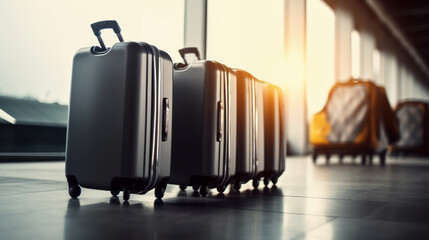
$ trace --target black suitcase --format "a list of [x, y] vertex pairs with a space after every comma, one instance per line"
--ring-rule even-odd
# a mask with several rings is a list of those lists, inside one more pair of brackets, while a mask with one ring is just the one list
[[[264, 166], [264, 143], [263, 104], [263, 83], [259, 81], [246, 71], [236, 69], [234, 70], [237, 80], [237, 126], [236, 130], [237, 134], [236, 151], [236, 171], [234, 179], [234, 190], [240, 190], [241, 184], [253, 180], [253, 187], [257, 188], [259, 185], [259, 179], [263, 176]], [[262, 119], [259, 121], [256, 119]]]
[[236, 92], [236, 81], [235, 76], [231, 69], [217, 62], [204, 60], [194, 61], [188, 65], [185, 58], [185, 54], [192, 53], [199, 57], [197, 48], [186, 48], [179, 51], [186, 63], [177, 63], [174, 67], [173, 100], [175, 108], [175, 114], [173, 124], [173, 134], [172, 163], [170, 183], [177, 184], [184, 190], [188, 186], [192, 186], [196, 192], [199, 188], [202, 196], [206, 196], [211, 188], [217, 188], [219, 192], [223, 192], [234, 176], [235, 170], [235, 131], [231, 130], [236, 128], [235, 112], [236, 100], [232, 93]]
[[286, 145], [285, 118], [285, 110], [283, 93], [280, 87], [272, 84], [266, 83], [264, 87], [264, 118], [265, 132], [264, 136], [265, 146], [265, 161], [263, 177], [265, 186], [268, 186], [270, 179], [274, 185], [277, 183], [278, 179], [285, 170], [286, 152]]
[[[128, 200], [131, 193], [143, 194], [154, 188], [156, 198], [162, 198], [170, 175], [171, 150], [172, 84], [172, 61], [168, 54], [147, 43], [139, 42], [123, 42], [119, 27], [116, 21], [103, 21], [90, 25], [99, 40], [101, 47], [89, 47], [80, 49], [74, 57], [73, 64], [66, 153], [66, 175], [69, 186], [69, 193], [71, 197], [78, 197], [81, 191], [79, 185], [84, 187], [103, 190], [110, 190], [115, 197], [123, 189], [123, 200]], [[100, 29], [112, 28], [118, 36], [120, 42], [115, 44], [110, 48], [106, 48], [100, 36]]]

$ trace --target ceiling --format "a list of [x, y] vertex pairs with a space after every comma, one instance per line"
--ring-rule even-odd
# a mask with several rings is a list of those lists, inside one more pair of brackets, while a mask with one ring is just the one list
[[376, 0], [384, 9], [396, 25], [414, 47], [417, 52], [421, 57], [427, 66], [429, 65], [429, 0]]

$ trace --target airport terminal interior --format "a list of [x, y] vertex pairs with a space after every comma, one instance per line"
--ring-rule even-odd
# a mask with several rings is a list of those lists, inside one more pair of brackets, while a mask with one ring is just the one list
[[[195, 0], [53, 1], [7, 1], [0, 1], [1, 60], [0, 69], [0, 239], [297, 239], [429, 239], [429, 2], [422, 0], [279, 0], [272, 1], [244, 0]], [[134, 65], [136, 45], [147, 56]], [[142, 74], [120, 74], [136, 67]], [[124, 50], [128, 54], [125, 62], [118, 60]], [[142, 82], [135, 85], [129, 84], [134, 78]], [[115, 64], [106, 62], [115, 57]]]

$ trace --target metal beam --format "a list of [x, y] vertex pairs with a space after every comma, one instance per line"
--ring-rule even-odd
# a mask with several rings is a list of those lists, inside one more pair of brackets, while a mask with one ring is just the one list
[[397, 26], [389, 16], [385, 10], [376, 1], [372, 0], [366, 0], [366, 2], [380, 20], [392, 33], [392, 34], [399, 42], [410, 55], [417, 65], [423, 72], [427, 79], [429, 79], [429, 69], [428, 67], [419, 54], [409, 41]]
[[418, 8], [405, 9], [399, 10], [394, 11], [392, 15], [395, 17], [407, 17], [411, 16], [420, 15], [429, 14], [429, 7], [424, 8], [420, 8], [416, 7]]

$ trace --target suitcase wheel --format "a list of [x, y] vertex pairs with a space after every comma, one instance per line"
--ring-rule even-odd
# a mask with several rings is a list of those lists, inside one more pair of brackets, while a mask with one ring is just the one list
[[181, 191], [185, 191], [187, 187], [186, 185], [180, 185], [179, 187]]
[[277, 181], [278, 183], [278, 178], [276, 178], [278, 177], [274, 178], [271, 180], [274, 186], [275, 184], [276, 186]]
[[163, 198], [165, 190], [163, 187], [156, 187], [155, 190], [155, 196], [158, 200], [159, 199]]
[[265, 177], [263, 181], [265, 186], [268, 187], [270, 180], [269, 178]]
[[70, 185], [69, 188], [69, 194], [72, 198], [76, 198], [80, 196], [81, 192], [81, 187], [78, 185]]
[[200, 192], [201, 196], [206, 197], [208, 195], [209, 191], [209, 190], [208, 186], [204, 185], [203, 184], [200, 188]]
[[366, 156], [364, 153], [361, 158], [361, 163], [362, 165], [366, 165]]
[[318, 155], [317, 153], [313, 153], [312, 158], [314, 165], [316, 163]]
[[128, 201], [130, 198], [130, 189], [125, 188], [123, 191], [123, 199], [124, 201]]
[[193, 190], [197, 192], [199, 191], [200, 186], [199, 185], [195, 185], [191, 187], [193, 188]]
[[329, 164], [331, 155], [330, 154], [326, 154], [326, 164]]
[[385, 166], [386, 157], [386, 153], [384, 152], [385, 153], [381, 153], [379, 157], [380, 157], [380, 164], [381, 166]]
[[239, 191], [241, 187], [241, 185], [242, 185], [240, 181], [235, 181], [234, 184], [234, 189], [237, 191]]
[[111, 195], [116, 197], [120, 192], [119, 190], [111, 190], [110, 193], [111, 191]]
[[343, 163], [343, 161], [344, 155], [340, 154], [339, 157], [339, 162], [342, 163]]
[[259, 187], [260, 179], [253, 179], [252, 184], [252, 186], [256, 189]]
[[218, 187], [217, 186], [217, 191], [220, 193], [224, 193], [227, 187], [227, 184], [223, 185], [222, 185]]
[[369, 165], [372, 165], [373, 161], [373, 157], [371, 153], [369, 156], [368, 154], [368, 161]]

